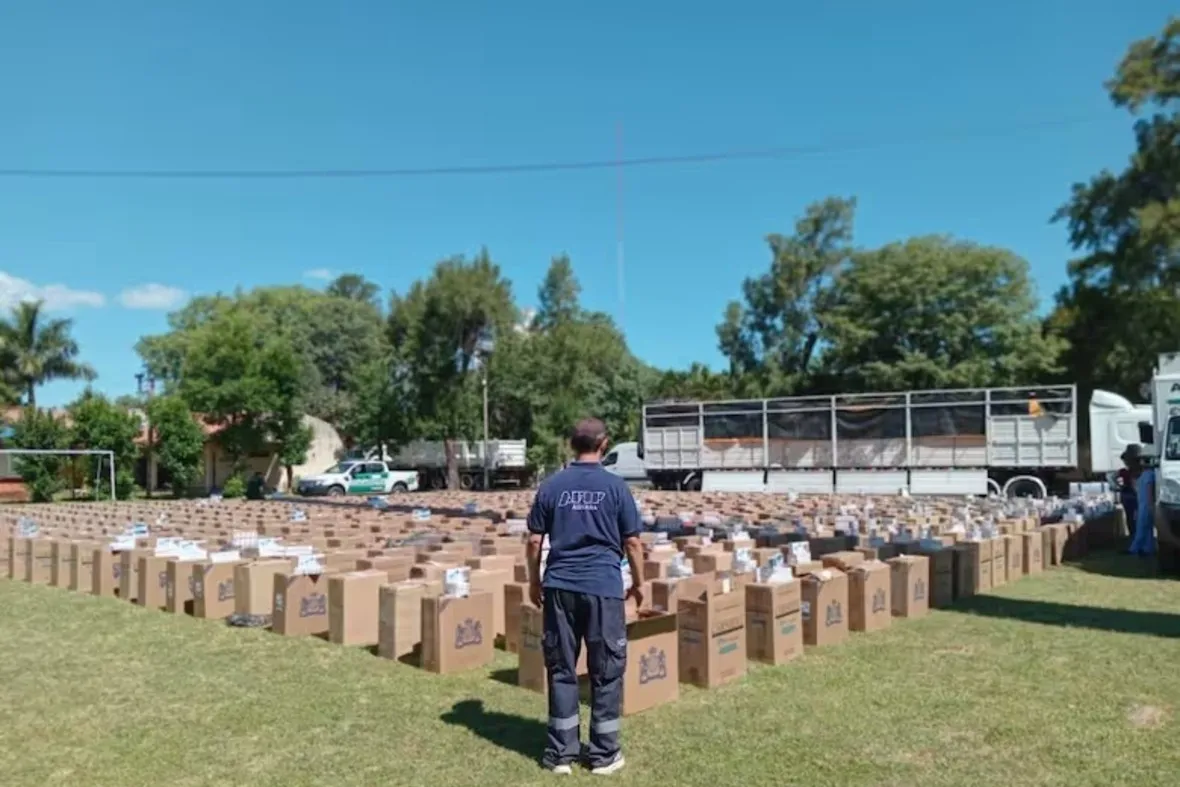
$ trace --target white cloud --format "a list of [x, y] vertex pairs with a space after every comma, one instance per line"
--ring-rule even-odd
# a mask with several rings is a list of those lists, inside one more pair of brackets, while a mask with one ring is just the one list
[[308, 270], [303, 273], [304, 278], [328, 281], [335, 278], [334, 272], [326, 268], [317, 268], [315, 269]]
[[73, 289], [63, 284], [38, 285], [0, 270], [0, 308], [9, 309], [24, 301], [42, 301], [46, 310], [59, 311], [80, 307], [100, 307], [105, 305], [105, 297], [97, 292]]
[[171, 286], [155, 283], [149, 283], [125, 289], [120, 293], [119, 300], [123, 306], [130, 309], [147, 310], [167, 310], [180, 305], [186, 297], [185, 291]]

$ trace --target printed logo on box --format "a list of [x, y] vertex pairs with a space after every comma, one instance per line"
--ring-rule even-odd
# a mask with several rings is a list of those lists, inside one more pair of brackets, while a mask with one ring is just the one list
[[718, 638], [718, 655], [725, 655], [736, 651], [739, 646], [739, 640], [736, 638]]
[[884, 589], [878, 589], [874, 594], [872, 598], [872, 613], [875, 614], [887, 611], [886, 596]]
[[121, 578], [122, 572], [120, 563], [115, 563], [112, 567], [112, 574], [115, 581], [119, 581]]
[[454, 638], [454, 648], [459, 649], [471, 646], [481, 645], [483, 641], [482, 630], [482, 622], [468, 618], [461, 622], [456, 626]]
[[842, 624], [843, 620], [841, 603], [837, 600], [833, 600], [827, 607], [825, 615], [825, 627]]
[[780, 630], [781, 635], [791, 635], [796, 631], [797, 627], [794, 622], [786, 622], [781, 625]]
[[317, 593], [306, 596], [300, 600], [299, 618], [303, 618], [326, 615], [327, 611], [326, 595]]
[[217, 596], [219, 602], [224, 602], [235, 598], [234, 580], [231, 578], [218, 583]]
[[920, 578], [915, 581], [913, 592], [913, 597], [914, 601], [920, 601], [926, 599], [926, 582]]
[[659, 649], [653, 647], [645, 654], [639, 654], [639, 674], [638, 681], [640, 685], [659, 680], [663, 680], [668, 677], [666, 651]]
[[196, 581], [194, 576], [190, 575], [188, 579], [189, 592], [190, 596], [196, 597]]
[[167, 573], [166, 571], [160, 571], [158, 577], [159, 588], [168, 588]]

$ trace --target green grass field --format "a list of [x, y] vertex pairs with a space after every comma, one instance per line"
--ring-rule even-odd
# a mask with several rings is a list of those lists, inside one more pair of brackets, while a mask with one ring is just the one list
[[[897, 621], [891, 631], [862, 636], [783, 668], [754, 668], [742, 683], [710, 692], [683, 688], [680, 701], [625, 721], [626, 771], [610, 779], [633, 785], [1045, 785], [1174, 784], [1180, 769], [1180, 743], [1173, 715], [1180, 703], [1180, 582], [1156, 579], [1137, 560], [1109, 557], [1023, 581], [919, 621]], [[538, 769], [545, 711], [542, 697], [512, 686], [514, 658], [499, 653], [493, 670], [444, 678], [315, 639], [291, 640], [264, 631], [243, 630], [53, 589], [0, 581], [0, 784], [129, 787], [133, 785], [529, 785], [559, 779]], [[597, 779], [579, 771], [572, 780]]]

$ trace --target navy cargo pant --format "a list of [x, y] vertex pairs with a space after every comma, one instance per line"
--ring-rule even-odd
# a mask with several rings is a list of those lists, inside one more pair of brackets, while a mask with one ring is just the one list
[[548, 675], [548, 733], [544, 765], [573, 764], [580, 756], [579, 689], [576, 667], [583, 642], [586, 646], [591, 688], [591, 716], [589, 742], [589, 766], [594, 767], [609, 763], [619, 751], [619, 737], [623, 682], [627, 649], [624, 600], [562, 590], [544, 589], [544, 654]]

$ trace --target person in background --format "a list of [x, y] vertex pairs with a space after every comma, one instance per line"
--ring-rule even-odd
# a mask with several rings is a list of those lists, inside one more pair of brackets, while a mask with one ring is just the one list
[[[576, 459], [540, 485], [527, 521], [529, 536], [527, 551], [531, 601], [543, 609], [543, 652], [548, 671], [548, 709], [547, 742], [542, 765], [555, 774], [570, 774], [581, 753], [577, 663], [581, 649], [585, 644], [591, 687], [591, 712], [587, 763], [594, 774], [612, 774], [625, 766], [619, 740], [622, 693], [627, 651], [625, 597], [642, 605], [640, 522], [633, 496], [624, 481], [600, 466], [608, 442], [604, 422], [593, 417], [578, 422], [569, 441]], [[621, 564], [625, 555], [630, 565], [631, 586], [625, 595]], [[542, 585], [541, 554], [545, 537], [550, 547]]]
[[1148, 463], [1144, 463], [1143, 468], [1137, 479], [1137, 509], [1134, 535], [1129, 550], [1131, 554], [1147, 557], [1154, 554], [1156, 550], [1154, 527], [1155, 495], [1155, 469]]
[[1136, 527], [1137, 517], [1137, 494], [1136, 487], [1138, 477], [1142, 470], [1142, 450], [1140, 444], [1129, 444], [1119, 458], [1125, 463], [1123, 468], [1118, 471], [1116, 482], [1121, 504], [1125, 512], [1127, 526], [1129, 533], [1133, 536]]
[[246, 498], [250, 500], [265, 500], [265, 478], [261, 472], [256, 471], [247, 483], [246, 492]]

